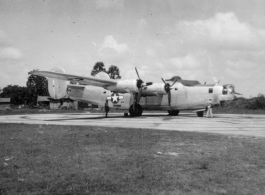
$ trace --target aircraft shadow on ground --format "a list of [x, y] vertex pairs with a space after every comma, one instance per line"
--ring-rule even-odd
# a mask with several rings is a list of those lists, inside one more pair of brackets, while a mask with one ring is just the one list
[[86, 117], [78, 118], [70, 118], [72, 117], [66, 118], [61, 118], [45, 120], [46, 121], [67, 121], [89, 120], [96, 120], [113, 119], [145, 119], [150, 117], [155, 118], [163, 118], [163, 120], [170, 120], [180, 118], [182, 118], [198, 117], [193, 114], [187, 114], [183, 115], [176, 116], [164, 115], [143, 115], [139, 117], [123, 116], [111, 116], [111, 115], [106, 118], [105, 116]]

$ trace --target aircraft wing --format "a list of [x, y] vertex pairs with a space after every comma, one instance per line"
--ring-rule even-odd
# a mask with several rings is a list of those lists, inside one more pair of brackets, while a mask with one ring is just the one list
[[51, 78], [68, 81], [74, 81], [79, 83], [80, 84], [96, 86], [100, 87], [104, 87], [104, 88], [109, 86], [116, 85], [117, 84], [117, 80], [111, 79], [107, 79], [99, 78], [91, 76], [80, 76], [68, 74], [55, 72], [45, 71], [31, 71], [30, 74], [35, 75]]

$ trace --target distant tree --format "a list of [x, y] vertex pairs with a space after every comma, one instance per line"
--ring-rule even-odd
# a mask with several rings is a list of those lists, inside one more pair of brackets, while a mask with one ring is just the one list
[[256, 97], [254, 101], [250, 104], [250, 108], [253, 109], [265, 109], [265, 99], [264, 95], [260, 94], [259, 93], [258, 97]]
[[103, 62], [96, 62], [96, 63], [93, 68], [91, 72], [91, 75], [94, 76], [99, 72], [106, 72], [105, 66]]
[[120, 72], [118, 67], [114, 65], [111, 65], [108, 70], [107, 73], [110, 77], [112, 79], [121, 79]]
[[48, 80], [44, 77], [39, 76], [35, 75], [29, 75], [28, 78], [26, 85], [27, 85], [29, 97], [29, 101], [28, 101], [30, 105], [36, 105], [37, 103], [37, 97], [40, 96], [49, 96], [48, 89]]
[[117, 66], [113, 65], [110, 66], [108, 70], [109, 71], [107, 71], [103, 62], [97, 62], [94, 66], [92, 72], [91, 70], [91, 75], [94, 76], [98, 73], [101, 72], [105, 72], [109, 75], [111, 79], [119, 79], [121, 78], [119, 68]]
[[11, 104], [17, 105], [20, 104], [26, 104], [29, 96], [27, 87], [23, 87], [16, 85], [8, 85], [7, 87], [3, 88], [3, 92], [0, 95], [0, 97], [5, 98], [11, 98]]

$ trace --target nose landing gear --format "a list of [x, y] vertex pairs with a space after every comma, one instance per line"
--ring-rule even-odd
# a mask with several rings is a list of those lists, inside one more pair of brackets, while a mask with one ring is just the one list
[[179, 110], [168, 110], [169, 115], [174, 116], [178, 116], [179, 112]]
[[199, 117], [203, 117], [204, 113], [203, 111], [199, 111], [198, 113], [197, 111], [197, 116]]

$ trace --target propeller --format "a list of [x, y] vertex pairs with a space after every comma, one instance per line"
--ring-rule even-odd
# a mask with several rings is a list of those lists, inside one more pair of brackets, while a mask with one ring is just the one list
[[134, 96], [133, 110], [135, 110], [136, 107], [137, 106], [135, 105], [139, 103], [142, 96], [142, 93], [143, 89], [146, 89], [146, 87], [153, 84], [154, 83], [150, 82], [145, 83], [140, 77], [137, 69], [135, 66], [136, 73], [138, 77], [137, 82], [138, 93], [135, 93]]
[[153, 84], [153, 82], [147, 82], [145, 83], [140, 77], [136, 67], [135, 68], [138, 78], [137, 83], [137, 87], [139, 90], [138, 89], [138, 94], [136, 100], [138, 104], [142, 95], [142, 90], [148, 86]]
[[171, 105], [171, 91], [172, 87], [177, 81], [177, 79], [175, 79], [173, 83], [170, 85], [171, 84], [164, 82], [166, 81], [162, 78], [161, 77], [162, 80], [165, 84], [164, 88], [167, 93], [168, 93], [168, 103], [170, 107]]

